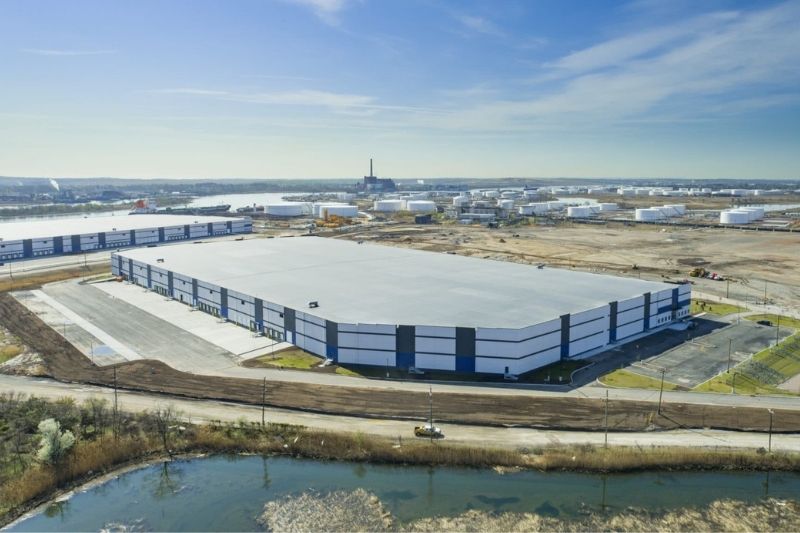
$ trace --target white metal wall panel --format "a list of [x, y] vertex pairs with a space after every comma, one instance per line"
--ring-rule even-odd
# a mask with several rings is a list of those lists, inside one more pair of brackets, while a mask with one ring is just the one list
[[24, 253], [23, 242], [21, 241], [4, 241], [0, 243], [0, 260], [14, 259], [23, 257]]
[[173, 226], [169, 227], [164, 227], [164, 239], [167, 241], [176, 240], [180, 240], [185, 238], [185, 232], [183, 226]]
[[420, 369], [441, 370], [446, 370], [455, 371], [455, 356], [447, 355], [438, 355], [417, 353], [415, 356], [415, 367]]
[[117, 231], [115, 232], [106, 232], [106, 247], [121, 246], [130, 245], [130, 231]]
[[92, 234], [88, 234], [80, 235], [81, 251], [92, 250], [99, 248], [99, 238], [97, 233]]
[[616, 336], [617, 340], [621, 340], [632, 335], [640, 333], [643, 331], [643, 320], [639, 320], [623, 326], [617, 328]]
[[476, 356], [490, 356], [516, 358], [520, 358], [556, 346], [560, 346], [561, 340], [561, 335], [560, 330], [522, 342], [477, 341], [476, 342]]
[[456, 340], [453, 338], [448, 339], [442, 338], [436, 338], [415, 336], [415, 347], [417, 352], [424, 352], [446, 354], [455, 354]]
[[605, 305], [600, 307], [586, 311], [570, 315], [570, 325], [577, 324], [605, 316], [609, 314], [609, 305]]
[[618, 301], [617, 306], [618, 313], [624, 311], [637, 307], [641, 307], [644, 303], [644, 296], [639, 296], [631, 299]]
[[313, 338], [298, 332], [295, 336], [295, 344], [305, 350], [320, 356], [325, 357], [326, 355], [326, 347], [325, 343]]
[[643, 318], [644, 310], [643, 308], [634, 308], [621, 313], [617, 313], [617, 325], [623, 325], [636, 320], [640, 320]]
[[198, 299], [202, 299], [220, 305], [221, 301], [221, 294], [220, 287], [209, 283], [203, 282], [198, 281]]
[[224, 220], [223, 222], [216, 222], [212, 223], [212, 230], [214, 235], [223, 235], [227, 234], [227, 224]]
[[207, 224], [191, 224], [189, 230], [189, 234], [191, 238], [199, 237], [208, 236], [208, 229]]
[[609, 328], [609, 317], [605, 316], [593, 321], [584, 323], [570, 328], [570, 334], [569, 338], [577, 340], [587, 336], [603, 332], [607, 332]]
[[569, 348], [569, 356], [571, 357], [593, 349], [595, 349], [605, 345], [608, 341], [608, 336], [606, 332], [601, 332], [599, 333], [570, 343]]

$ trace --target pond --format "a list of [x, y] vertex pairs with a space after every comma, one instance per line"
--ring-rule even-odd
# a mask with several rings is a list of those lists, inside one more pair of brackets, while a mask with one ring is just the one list
[[322, 493], [362, 488], [377, 496], [385, 508], [401, 523], [433, 516], [455, 516], [470, 510], [490, 512], [528, 512], [567, 520], [593, 513], [616, 513], [631, 507], [660, 511], [699, 507], [723, 498], [755, 503], [766, 497], [795, 500], [800, 496], [800, 475], [791, 473], [717, 472], [643, 473], [616, 475], [525, 471], [506, 473], [478, 469], [381, 465], [343, 462], [324, 462], [283, 457], [237, 456], [224, 455], [152, 465], [123, 474], [105, 483], [78, 492], [68, 499], [51, 505], [43, 512], [15, 524], [10, 531], [97, 531], [103, 529], [197, 531], [247, 531], [261, 528], [256, 521], [266, 502], [294, 497], [311, 489]]

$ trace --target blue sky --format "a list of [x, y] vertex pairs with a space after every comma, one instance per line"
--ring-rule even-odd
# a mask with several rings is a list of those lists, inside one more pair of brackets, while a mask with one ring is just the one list
[[581, 177], [800, 178], [800, 2], [739, 2], [672, 0], [599, 1], [539, 0], [449, 1], [429, 0], [134, 0], [114, 2], [83, 0], [0, 0], [0, 175], [207, 178], [335, 178], [363, 175], [372, 155], [379, 175], [415, 178], [442, 176], [489, 177], [522, 176]]

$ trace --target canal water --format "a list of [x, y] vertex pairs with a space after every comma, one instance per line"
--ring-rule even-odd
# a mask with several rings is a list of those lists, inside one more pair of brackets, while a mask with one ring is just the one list
[[9, 531], [98, 531], [102, 529], [196, 531], [248, 531], [261, 528], [256, 521], [268, 501], [281, 500], [312, 490], [322, 493], [362, 488], [376, 495], [400, 523], [433, 516], [456, 516], [472, 509], [489, 512], [527, 512], [569, 520], [591, 513], [614, 513], [633, 507], [655, 512], [704, 507], [715, 500], [726, 499], [755, 503], [766, 497], [794, 500], [800, 499], [800, 475], [789, 473], [717, 472], [642, 473], [607, 476], [564, 472], [547, 473], [528, 471], [505, 473], [478, 469], [395, 466], [340, 462], [323, 462], [282, 457], [238, 456], [214, 456], [149, 466], [123, 474], [105, 483], [77, 493], [14, 525]]

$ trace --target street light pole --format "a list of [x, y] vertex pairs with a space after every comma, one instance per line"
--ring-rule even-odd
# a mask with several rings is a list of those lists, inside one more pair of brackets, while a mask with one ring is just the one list
[[661, 415], [661, 409], [663, 392], [664, 384], [665, 372], [666, 368], [662, 368], [661, 371], [661, 383], [659, 397], [658, 407], [657, 414]]
[[733, 373], [732, 386], [732, 394], [736, 395], [735, 390], [735, 382], [737, 374], [736, 372]]
[[774, 412], [772, 409], [768, 409], [769, 415], [769, 429], [768, 452], [771, 453], [772, 432], [773, 426], [773, 418]]
[[728, 359], [728, 363], [727, 370], [728, 374], [730, 372], [731, 362], [732, 341], [733, 340], [729, 338], [729, 342]]
[[605, 408], [604, 425], [605, 432], [604, 439], [604, 448], [607, 449], [608, 445], [608, 410], [609, 392], [606, 388]]

